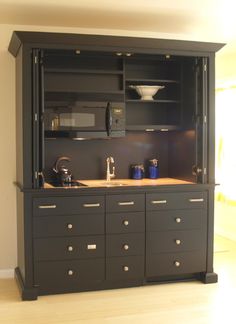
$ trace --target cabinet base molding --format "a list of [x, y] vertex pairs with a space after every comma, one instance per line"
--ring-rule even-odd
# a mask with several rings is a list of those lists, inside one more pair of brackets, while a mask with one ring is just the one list
[[38, 294], [38, 289], [36, 288], [26, 288], [19, 268], [18, 266], [16, 269], [15, 267], [15, 279], [17, 283], [17, 284], [21, 297], [22, 300], [37, 300]]
[[216, 273], [212, 272], [213, 273], [205, 273], [201, 274], [201, 278], [202, 282], [204, 282], [206, 284], [214, 283], [218, 282], [218, 275]]

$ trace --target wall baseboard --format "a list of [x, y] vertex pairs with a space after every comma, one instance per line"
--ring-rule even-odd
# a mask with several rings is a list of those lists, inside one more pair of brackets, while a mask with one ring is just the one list
[[0, 279], [2, 279], [13, 278], [14, 276], [14, 269], [0, 269]]

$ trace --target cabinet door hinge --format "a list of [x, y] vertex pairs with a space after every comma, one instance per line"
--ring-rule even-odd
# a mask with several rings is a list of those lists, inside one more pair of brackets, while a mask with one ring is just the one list
[[207, 173], [207, 169], [205, 168], [203, 170], [205, 176]]
[[207, 117], [208, 116], [204, 115], [204, 120], [203, 118], [205, 124], [206, 122], [207, 124]]
[[204, 64], [203, 69], [205, 73], [207, 70], [207, 64]]
[[34, 63], [37, 64], [38, 64], [38, 56], [34, 56]]
[[37, 179], [41, 176], [42, 177], [43, 176], [43, 172], [41, 172], [35, 171], [34, 174], [35, 179]]
[[34, 121], [37, 122], [38, 120], [38, 114], [36, 112], [34, 115]]

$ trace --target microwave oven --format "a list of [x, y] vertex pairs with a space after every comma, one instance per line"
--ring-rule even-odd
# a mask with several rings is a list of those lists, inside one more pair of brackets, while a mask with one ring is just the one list
[[125, 106], [123, 102], [77, 102], [72, 105], [58, 107], [58, 106], [45, 108], [44, 119], [45, 138], [69, 138], [73, 139], [98, 138], [120, 137], [125, 136]]

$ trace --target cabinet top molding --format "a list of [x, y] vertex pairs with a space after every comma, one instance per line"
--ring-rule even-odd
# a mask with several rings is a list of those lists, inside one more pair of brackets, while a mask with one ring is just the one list
[[156, 54], [189, 55], [208, 56], [212, 53], [214, 53], [221, 49], [226, 44], [220, 43], [203, 42], [180, 40], [145, 38], [118, 36], [96, 35], [61, 33], [40, 32], [14, 31], [11, 38], [8, 49], [11, 54], [16, 57], [21, 46], [26, 46], [30, 48], [66, 49], [80, 49], [88, 50], [90, 49], [100, 51], [121, 51], [141, 53]]

